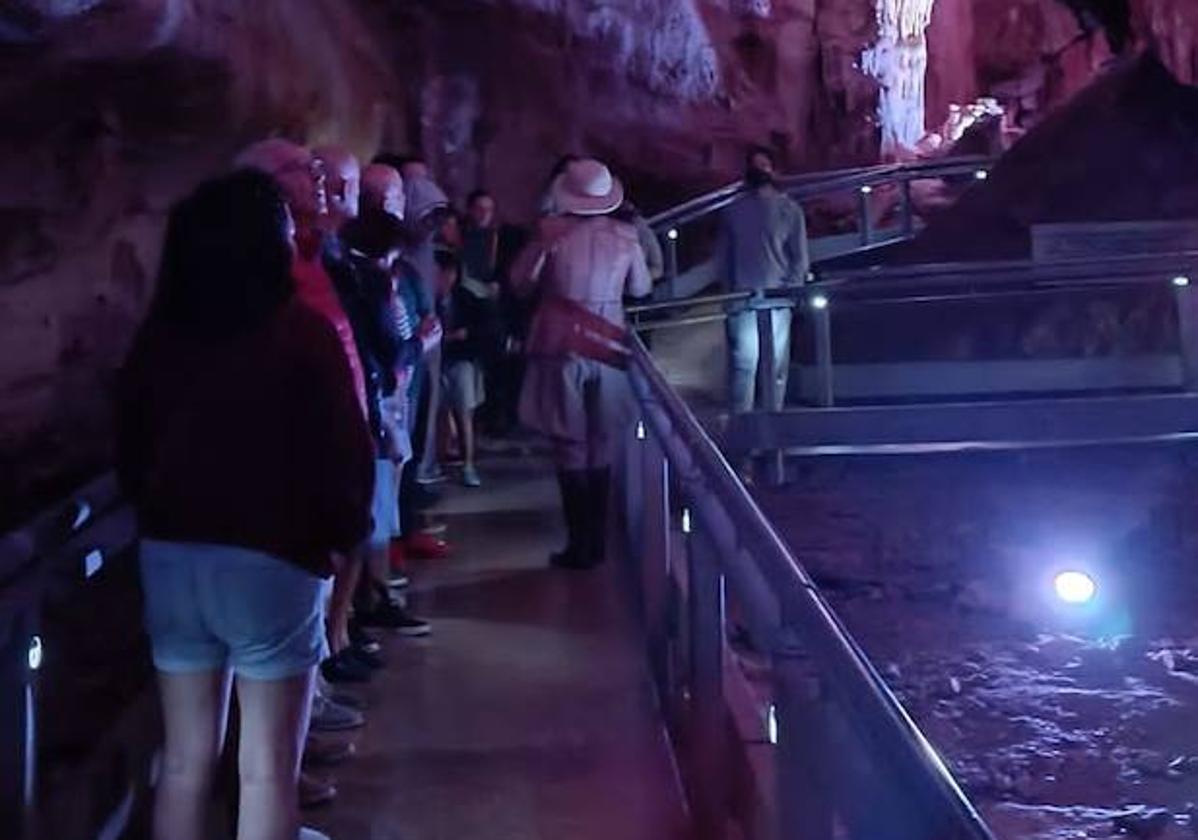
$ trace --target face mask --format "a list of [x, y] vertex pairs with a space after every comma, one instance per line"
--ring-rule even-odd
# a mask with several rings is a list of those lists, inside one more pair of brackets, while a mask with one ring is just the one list
[[774, 184], [774, 176], [770, 173], [760, 169], [754, 168], [749, 168], [746, 173], [745, 180], [748, 186], [754, 189]]

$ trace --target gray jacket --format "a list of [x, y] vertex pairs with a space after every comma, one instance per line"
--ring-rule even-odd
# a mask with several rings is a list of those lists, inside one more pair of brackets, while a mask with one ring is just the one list
[[749, 193], [736, 200], [723, 212], [715, 262], [718, 274], [729, 291], [752, 291], [777, 287], [787, 284], [806, 282], [810, 262], [803, 210], [796, 202], [775, 189], [766, 187]]

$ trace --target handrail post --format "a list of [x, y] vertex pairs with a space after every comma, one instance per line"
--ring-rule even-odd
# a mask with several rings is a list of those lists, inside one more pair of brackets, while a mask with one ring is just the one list
[[639, 573], [647, 559], [644, 554], [645, 512], [645, 452], [648, 442], [648, 429], [645, 420], [638, 418], [624, 448], [623, 492], [625, 537], [625, 553], [630, 568], [635, 571], [634, 581], [637, 588], [638, 606], [644, 619], [645, 604], [643, 582]]
[[0, 639], [6, 639], [0, 647], [0, 741], [5, 753], [0, 756], [0, 824], [11, 827], [15, 839], [32, 837], [36, 762], [35, 738], [36, 734], [33, 690], [32, 645], [41, 645], [34, 632], [35, 617], [32, 610], [13, 602], [6, 609], [14, 610], [0, 630]]
[[1184, 389], [1191, 392], [1198, 391], [1198, 314], [1195, 310], [1196, 301], [1190, 278], [1179, 277], [1174, 280], [1174, 286], [1178, 316], [1179, 346], [1182, 360]]
[[[776, 344], [774, 332], [775, 310], [762, 305], [757, 311], [757, 321], [759, 345], [759, 359], [757, 379], [758, 386], [761, 390], [761, 402], [766, 412], [775, 412], [781, 409], [786, 398], [777, 375], [779, 349]], [[775, 486], [783, 484], [784, 474], [783, 453], [779, 450], [770, 453], [769, 480]]]
[[817, 292], [808, 299], [809, 308], [813, 318], [817, 379], [816, 397], [818, 406], [827, 408], [834, 406], [833, 358], [830, 316], [831, 300], [825, 295]]
[[694, 778], [692, 802], [695, 826], [700, 840], [724, 840], [729, 813], [726, 748], [729, 736], [723, 687], [723, 661], [725, 649], [724, 583], [712, 539], [702, 526], [689, 535], [688, 603], [690, 636], [690, 679], [692, 694], [692, 763]]
[[[779, 348], [774, 339], [774, 314], [780, 310], [763, 306], [757, 310], [757, 345], [759, 349], [757, 363], [757, 384], [761, 389], [761, 403], [764, 407], [764, 411], [779, 411], [786, 405], [786, 391], [778, 377], [779, 361], [789, 364], [789, 359], [779, 359]], [[783, 464], [781, 448], [769, 454], [769, 482], [779, 488], [786, 476], [785, 464]]]
[[826, 753], [822, 736], [825, 724], [822, 693], [818, 680], [811, 673], [799, 651], [784, 645], [775, 651], [773, 660], [777, 730], [776, 752], [778, 840], [831, 840], [833, 833], [834, 800], [827, 784], [828, 775], [819, 773], [820, 765], [832, 759]]
[[901, 182], [901, 202], [902, 224], [902, 233], [903, 237], [908, 239], [914, 236], [914, 213], [911, 189], [911, 181], [907, 178], [903, 178]]
[[679, 235], [677, 228], [670, 228], [662, 237], [662, 242], [665, 260], [665, 273], [668, 296], [670, 300], [677, 298], [678, 255], [677, 244]]
[[644, 508], [640, 538], [643, 545], [641, 576], [646, 616], [646, 625], [651, 665], [664, 712], [669, 700], [669, 584], [671, 528], [670, 522], [669, 465], [660, 444], [650, 436], [646, 440], [642, 463], [643, 468]]
[[866, 184], [858, 190], [858, 207], [860, 238], [861, 246], [869, 246], [873, 241], [872, 221], [870, 214], [870, 197], [874, 188]]

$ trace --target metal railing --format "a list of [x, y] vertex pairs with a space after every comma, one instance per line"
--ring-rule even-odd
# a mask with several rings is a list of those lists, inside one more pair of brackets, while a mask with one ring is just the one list
[[[633, 328], [646, 333], [721, 320], [749, 308], [757, 311], [763, 365], [777, 353], [767, 321], [771, 308], [791, 307], [806, 321], [809, 346], [797, 350], [807, 361], [792, 364], [790, 408], [778, 412], [784, 395], [774, 394], [770, 377], [761, 377], [763, 410], [735, 417], [723, 444], [732, 452], [773, 452], [775, 481], [781, 479], [781, 452], [820, 454], [870, 449], [1065, 445], [1103, 441], [1157, 441], [1189, 436], [1198, 429], [1191, 395], [1198, 390], [1198, 300], [1192, 279], [1198, 280], [1198, 251], [1087, 260], [922, 265], [820, 272], [812, 283], [754, 294], [719, 295], [633, 307], [629, 311]], [[959, 303], [982, 304], [1032, 301], [1048, 296], [1058, 301], [1129, 291], [1158, 292], [1173, 297], [1176, 319], [1176, 349], [1115, 355], [1042, 358], [1020, 357], [915, 360], [901, 357], [877, 362], [847, 362], [837, 353], [836, 334], [859, 313], [884, 307], [901, 319], [913, 308]], [[668, 320], [641, 319], [673, 312]], [[1152, 414], [1143, 413], [1151, 396]]]
[[[864, 167], [781, 177], [779, 185], [784, 192], [799, 201], [807, 201], [844, 193], [854, 193], [856, 197], [856, 233], [845, 237], [833, 236], [811, 240], [813, 255], [817, 259], [889, 245], [912, 237], [917, 230], [910, 184], [920, 180], [963, 178], [984, 181], [995, 161], [988, 157], [959, 157], [932, 161]], [[663, 286], [671, 299], [691, 296], [677, 288], [681, 276], [679, 246], [684, 227], [712, 216], [747, 192], [744, 182], [736, 182], [685, 202], [647, 220], [660, 239], [665, 259]], [[899, 188], [899, 223], [897, 228], [878, 230], [873, 223], [875, 196], [890, 184]], [[696, 284], [701, 287], [708, 284], [701, 280]]]
[[[627, 450], [625, 507], [630, 557], [637, 569], [653, 673], [662, 709], [673, 735], [698, 830], [706, 838], [725, 838], [729, 821], [739, 822], [743, 836], [789, 840], [830, 840], [834, 835], [863, 840], [982, 840], [992, 836], [935, 751], [866, 658], [687, 406], [667, 383], [640, 341], [634, 339], [629, 373], [642, 413]], [[756, 650], [768, 655], [772, 674], [772, 704], [752, 723], [736, 727], [733, 697], [739, 677], [727, 640], [731, 604]], [[755, 802], [746, 806], [733, 792], [735, 768], [760, 765]]]
[[[1198, 342], [1193, 315], [1194, 299], [1191, 277], [1198, 266], [1198, 253], [1186, 252], [1174, 254], [1120, 257], [1097, 260], [1075, 260], [1045, 263], [1030, 261], [972, 264], [944, 264], [821, 273], [810, 287], [802, 292], [807, 311], [815, 323], [816, 405], [829, 408], [836, 403], [834, 353], [831, 319], [834, 310], [876, 306], [923, 306], [963, 301], [986, 303], [1043, 296], [1091, 296], [1098, 292], [1132, 288], [1165, 290], [1175, 295], [1182, 380], [1176, 384], [1191, 389], [1198, 385]], [[1067, 382], [1054, 386], [1061, 391], [1104, 390], [1102, 383], [1079, 381], [1071, 388]], [[1161, 382], [1145, 382], [1142, 387], [1160, 387]]]
[[[133, 512], [120, 496], [114, 475], [106, 474], [56, 503], [23, 528], [0, 538], [0, 822], [5, 836], [27, 840], [77, 840], [118, 837], [147, 811], [153, 763], [159, 744], [158, 711], [148, 653], [141, 631], [133, 547], [137, 535]], [[120, 633], [109, 623], [102, 628], [92, 620], [119, 615]], [[96, 691], [105, 681], [120, 683], [120, 691]], [[48, 703], [62, 714], [48, 715], [42, 710]]]

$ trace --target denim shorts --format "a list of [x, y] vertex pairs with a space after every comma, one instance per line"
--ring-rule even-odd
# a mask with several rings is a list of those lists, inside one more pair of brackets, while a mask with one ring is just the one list
[[328, 584], [319, 577], [272, 555], [236, 546], [143, 540], [139, 556], [145, 601], [145, 619], [156, 669], [168, 673], [193, 673], [230, 668], [240, 676], [258, 680], [279, 680], [297, 676], [317, 665], [327, 653], [323, 617]]
[[378, 458], [375, 462], [375, 479], [372, 509], [373, 526], [370, 542], [373, 547], [387, 547], [392, 540], [400, 535], [398, 469], [392, 461]]

